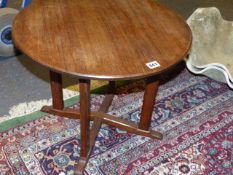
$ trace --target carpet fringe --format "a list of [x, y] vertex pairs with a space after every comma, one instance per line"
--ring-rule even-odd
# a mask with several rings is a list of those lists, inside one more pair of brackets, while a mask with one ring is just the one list
[[[42, 106], [46, 105], [50, 105], [52, 104], [52, 100], [51, 98], [49, 99], [43, 99], [35, 101], [28, 102], [24, 102], [17, 105], [11, 107], [8, 113], [10, 114], [8, 115], [6, 115], [0, 118], [0, 123], [8, 120], [11, 119], [24, 116], [40, 110]], [[67, 100], [80, 94], [78, 93], [80, 92], [70, 90], [68, 89], [63, 89], [63, 99], [66, 100]]]

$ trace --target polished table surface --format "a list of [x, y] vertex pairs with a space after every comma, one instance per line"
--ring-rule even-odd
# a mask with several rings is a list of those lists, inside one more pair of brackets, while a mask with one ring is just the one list
[[[57, 71], [69, 73], [83, 78], [96, 79], [105, 79], [110, 80], [140, 78], [158, 73], [172, 66], [181, 60], [187, 53], [190, 47], [191, 41], [191, 35], [188, 26], [180, 16], [171, 10], [151, 0], [100, 0], [96, 1], [90, 0], [70, 0], [66, 1], [56, 0], [34, 0], [31, 5], [23, 10], [16, 18], [14, 22], [13, 34], [14, 42], [19, 49], [34, 60], [44, 65]], [[148, 68], [146, 64], [157, 60], [160, 66], [153, 69]]]
[[[171, 10], [151, 0], [70, 0], [66, 1], [58, 0], [34, 0], [30, 5], [19, 13], [14, 21], [12, 33], [15, 45], [24, 53], [30, 57], [35, 61], [49, 68], [53, 101], [52, 106], [46, 106], [41, 109], [45, 112], [74, 119], [80, 119], [80, 157], [74, 174], [83, 174], [100, 128], [102, 123], [108, 124], [130, 132], [155, 139], [163, 139], [163, 134], [150, 128], [156, 94], [159, 86], [160, 74], [178, 63], [185, 57], [189, 50], [192, 39], [190, 29], [182, 18], [177, 14]], [[140, 78], [146, 78], [146, 83], [145, 90], [141, 113], [140, 121], [137, 123], [119, 118], [108, 114], [108, 109], [111, 104], [116, 86], [115, 80], [126, 79], [137, 79]], [[66, 73], [75, 75], [79, 78], [80, 92], [80, 110], [68, 108], [65, 108], [62, 93], [62, 73]], [[101, 79], [110, 80], [108, 93], [98, 111], [90, 111], [90, 79]], [[90, 128], [90, 120], [94, 120], [91, 130]]]

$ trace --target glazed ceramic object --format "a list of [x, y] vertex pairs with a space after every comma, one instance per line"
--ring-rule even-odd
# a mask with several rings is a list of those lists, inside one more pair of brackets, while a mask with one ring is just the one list
[[192, 31], [193, 37], [193, 41], [191, 50], [187, 62], [187, 66], [190, 71], [197, 74], [203, 74], [219, 81], [222, 81], [226, 83], [233, 89], [233, 22], [224, 20], [221, 15], [218, 9], [214, 7], [209, 8], [199, 8], [191, 15], [187, 21]]
[[230, 78], [228, 78], [229, 76], [226, 70], [221, 68], [221, 67], [211, 65], [206, 67], [207, 68], [198, 68], [192, 65], [191, 62], [192, 61], [187, 61], [186, 64], [188, 69], [192, 72], [196, 74], [200, 74], [204, 75], [221, 82], [226, 83], [227, 83], [230, 88], [233, 89], [233, 83]]

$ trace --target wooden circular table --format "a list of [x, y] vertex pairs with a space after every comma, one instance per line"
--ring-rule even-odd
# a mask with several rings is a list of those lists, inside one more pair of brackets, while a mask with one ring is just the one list
[[[156, 139], [162, 139], [162, 135], [160, 132], [149, 130], [155, 98], [159, 83], [159, 75], [163, 72], [171, 68], [183, 59], [189, 50], [191, 43], [191, 33], [189, 28], [181, 17], [170, 9], [151, 0], [71, 0], [67, 1], [55, 0], [46, 1], [44, 0], [34, 0], [30, 5], [19, 13], [14, 21], [12, 34], [16, 47], [35, 61], [49, 68], [50, 74], [53, 103], [51, 107], [46, 106], [41, 109], [49, 113], [71, 118], [80, 119], [81, 135], [81, 145], [80, 158], [76, 170], [76, 174], [83, 174], [84, 170], [97, 136], [101, 123], [109, 124], [133, 133], [138, 134]], [[138, 79], [140, 78], [146, 78], [146, 84], [141, 116], [139, 124], [123, 120], [110, 115], [106, 113], [114, 95], [115, 81], [122, 80]], [[62, 93], [62, 88], [61, 73], [65, 73], [76, 75], [80, 80], [80, 111], [64, 108]], [[90, 79], [109, 80], [109, 93], [104, 100], [98, 112], [90, 112]], [[94, 120], [92, 128], [89, 129], [90, 120]]]

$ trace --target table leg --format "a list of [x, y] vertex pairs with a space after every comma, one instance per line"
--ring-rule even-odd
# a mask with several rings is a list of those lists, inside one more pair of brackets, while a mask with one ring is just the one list
[[52, 100], [52, 104], [53, 102], [52, 106], [54, 109], [61, 110], [64, 108], [63, 94], [62, 89], [62, 75], [59, 73], [53, 72], [55, 71], [50, 70], [50, 82], [51, 86]]
[[[76, 169], [75, 175], [83, 174], [90, 155], [93, 148], [95, 144], [95, 141], [101, 127], [102, 122], [102, 118], [95, 117], [93, 123], [91, 130], [89, 130], [90, 115], [90, 82], [87, 80], [80, 80], [80, 115], [81, 135], [81, 146], [80, 157], [77, 168]], [[103, 102], [100, 107], [99, 111], [102, 112], [107, 112], [110, 105], [114, 96], [113, 94], [115, 90], [116, 86], [116, 84], [113, 80], [109, 82], [108, 92], [112, 94], [107, 94]]]
[[59, 73], [50, 70], [50, 80], [52, 99], [52, 106], [43, 106], [41, 110], [42, 111], [51, 114], [56, 115], [73, 119], [79, 119], [79, 113], [78, 111], [67, 108], [64, 108], [63, 94], [62, 89], [62, 75]]
[[90, 108], [90, 80], [85, 80], [79, 79], [80, 85], [80, 128], [81, 137], [80, 152], [80, 159], [76, 170], [76, 174], [80, 175], [83, 174], [85, 167], [89, 157], [90, 151]]
[[116, 81], [109, 81], [108, 93], [112, 94], [115, 93], [116, 88], [117, 86]]
[[152, 77], [147, 79], [146, 84], [145, 90], [143, 103], [142, 108], [141, 116], [138, 128], [144, 130], [149, 130], [150, 125], [152, 116], [153, 108], [155, 102], [155, 98], [158, 90], [159, 85], [159, 81]]
[[55, 72], [51, 70], [50, 71], [50, 82], [52, 98], [52, 106], [43, 106], [41, 110], [41, 111], [56, 115], [57, 115], [61, 113], [62, 110], [63, 112], [64, 106], [63, 96], [62, 87], [62, 75], [59, 73]]

